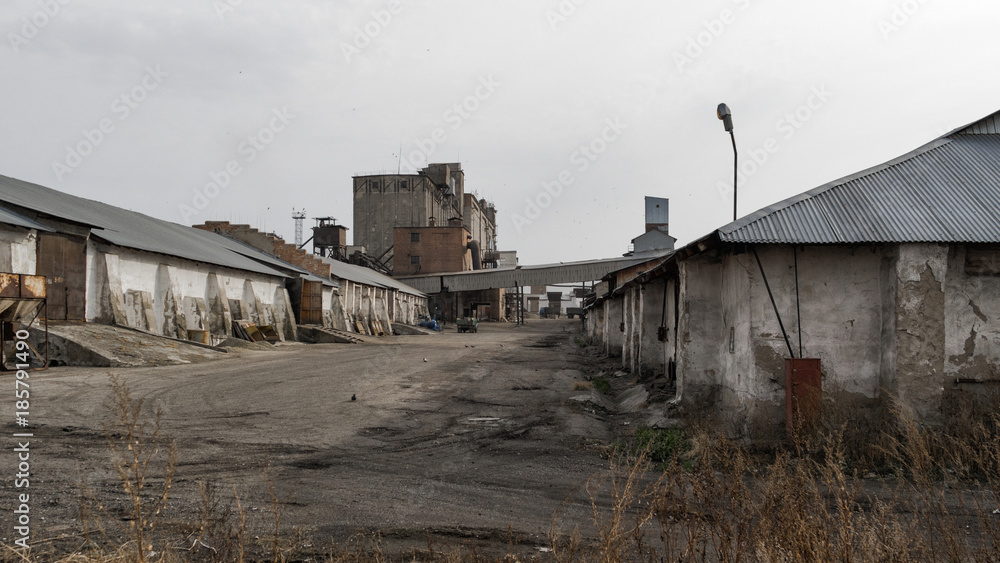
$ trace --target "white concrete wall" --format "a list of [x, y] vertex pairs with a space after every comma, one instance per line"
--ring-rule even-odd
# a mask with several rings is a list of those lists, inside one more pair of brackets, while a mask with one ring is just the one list
[[[93, 322], [115, 322], [171, 336], [183, 337], [181, 330], [209, 330], [207, 305], [218, 292], [224, 292], [226, 300], [244, 300], [252, 321], [262, 325], [275, 325], [279, 333], [287, 333], [294, 320], [288, 307], [285, 278], [198, 263], [175, 257], [118, 247], [97, 244], [92, 241], [88, 243], [87, 264], [87, 320]], [[154, 326], [148, 327], [138, 316], [126, 314], [127, 320], [115, 317], [114, 302], [116, 298], [124, 301], [129, 292], [146, 292], [152, 297]], [[210, 290], [209, 278], [214, 273], [218, 290]]]
[[0, 272], [32, 275], [36, 275], [37, 257], [37, 231], [6, 225], [0, 225]]

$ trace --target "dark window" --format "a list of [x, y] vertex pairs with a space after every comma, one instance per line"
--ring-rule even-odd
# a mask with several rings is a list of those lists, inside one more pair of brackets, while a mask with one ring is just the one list
[[419, 242], [420, 240], [420, 234], [416, 232], [414, 232], [410, 234], [410, 242]]
[[410, 260], [411, 265], [419, 265], [420, 263], [420, 257], [418, 256], [412, 256], [411, 255]]

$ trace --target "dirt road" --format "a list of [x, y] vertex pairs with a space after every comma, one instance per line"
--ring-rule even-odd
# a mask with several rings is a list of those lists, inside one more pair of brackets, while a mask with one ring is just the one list
[[[506, 547], [511, 537], [527, 551], [543, 547], [557, 511], [564, 531], [578, 524], [586, 531], [592, 518], [590, 500], [582, 488], [587, 479], [609, 468], [595, 444], [613, 441], [620, 424], [572, 401], [574, 383], [585, 380], [583, 350], [574, 344], [580, 321], [537, 320], [525, 327], [484, 323], [478, 333], [394, 337], [380, 344], [292, 344], [265, 351], [235, 350], [228, 359], [189, 365], [134, 369], [55, 368], [32, 377], [32, 418], [37, 427], [31, 443], [33, 538], [43, 539], [81, 532], [79, 508], [82, 482], [118, 517], [126, 513], [125, 497], [110, 465], [107, 443], [109, 373], [115, 373], [150, 405], [162, 407], [164, 428], [176, 442], [179, 462], [165, 522], [180, 528], [196, 519], [200, 481], [213, 482], [223, 498], [232, 498], [234, 488], [249, 507], [252, 533], [262, 538], [273, 524], [264, 466], [268, 466], [283, 513], [283, 530], [302, 529], [310, 544], [320, 547], [362, 531], [381, 530], [389, 552], [433, 541]], [[3, 535], [10, 535], [14, 496], [13, 479], [4, 479]], [[5, 448], [0, 467], [16, 468], [11, 448]], [[12, 405], [3, 405], [6, 419], [12, 419]], [[4, 425], [8, 437], [17, 429], [12, 423]]]

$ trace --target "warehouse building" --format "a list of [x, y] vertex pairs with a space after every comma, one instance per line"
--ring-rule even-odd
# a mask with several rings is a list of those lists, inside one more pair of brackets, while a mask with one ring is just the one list
[[82, 321], [131, 327], [170, 337], [211, 342], [232, 335], [232, 321], [242, 321], [272, 327], [282, 339], [295, 339], [297, 332], [293, 309], [286, 286], [289, 280], [311, 275], [307, 272], [224, 237], [0, 175], [0, 268], [7, 272], [40, 275], [47, 277], [47, 316], [49, 320]]
[[[889, 395], [897, 397], [926, 422], [938, 420], [951, 392], [993, 390], [1000, 381], [1000, 198], [1000, 118], [995, 114], [935, 140], [906, 155], [788, 199], [737, 220], [676, 251], [668, 260], [616, 276], [591, 309], [605, 312], [588, 318], [590, 338], [623, 358], [624, 367], [676, 375], [677, 404], [690, 412], [720, 411], [738, 432], [748, 436], [782, 432], [789, 423], [789, 407], [801, 392], [819, 394], [823, 402], [857, 407]], [[787, 360], [811, 360], [819, 376], [804, 386], [787, 386], [801, 362]]]

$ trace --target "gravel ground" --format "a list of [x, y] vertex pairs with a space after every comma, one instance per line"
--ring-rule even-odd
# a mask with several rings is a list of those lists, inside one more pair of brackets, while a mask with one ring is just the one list
[[[84, 541], [76, 533], [97, 527], [96, 518], [81, 520], [80, 499], [87, 494], [106, 507], [105, 526], [115, 536], [115, 521], [127, 515], [127, 502], [112, 467], [107, 446], [111, 373], [116, 375], [151, 407], [161, 407], [163, 428], [177, 444], [178, 465], [163, 526], [180, 530], [197, 523], [201, 481], [213, 484], [225, 505], [238, 493], [248, 512], [250, 534], [262, 539], [274, 529], [269, 481], [282, 514], [283, 533], [302, 532], [304, 544], [321, 548], [363, 532], [380, 531], [389, 554], [427, 545], [470, 545], [482, 550], [507, 550], [513, 543], [524, 553], [542, 553], [553, 525], [565, 532], [578, 525], [586, 536], [593, 533], [591, 500], [583, 488], [589, 478], [608, 472], [601, 445], [617, 439], [624, 420], [571, 400], [574, 385], [596, 369], [599, 361], [574, 344], [580, 321], [536, 320], [524, 327], [483, 322], [477, 334], [458, 334], [452, 326], [442, 334], [392, 337], [375, 344], [285, 344], [270, 350], [234, 349], [225, 359], [194, 364], [145, 368], [55, 368], [32, 375], [31, 510], [33, 543], [74, 550]], [[11, 446], [0, 455], [0, 465], [12, 473], [3, 483], [3, 536], [12, 535], [15, 461]], [[19, 430], [7, 423], [7, 436]]]

